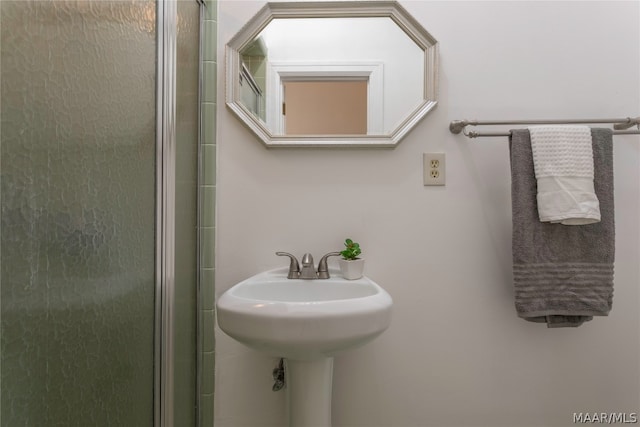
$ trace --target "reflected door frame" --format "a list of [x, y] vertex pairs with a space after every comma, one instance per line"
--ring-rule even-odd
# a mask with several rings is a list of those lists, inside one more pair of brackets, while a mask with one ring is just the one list
[[383, 128], [384, 110], [383, 100], [384, 86], [384, 66], [383, 62], [333, 63], [321, 63], [307, 62], [303, 63], [289, 62], [270, 62], [267, 67], [266, 76], [266, 119], [268, 129], [275, 135], [285, 135], [285, 118], [283, 114], [282, 107], [284, 100], [284, 81], [301, 80], [347, 80], [352, 79], [361, 80], [366, 79], [368, 83], [367, 100], [367, 135], [381, 135], [385, 132]]

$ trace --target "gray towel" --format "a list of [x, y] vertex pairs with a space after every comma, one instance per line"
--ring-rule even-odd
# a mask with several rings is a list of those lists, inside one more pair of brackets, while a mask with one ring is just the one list
[[513, 266], [516, 310], [519, 316], [529, 321], [547, 323], [548, 327], [578, 326], [596, 316], [606, 316], [612, 307], [613, 287], [614, 237], [613, 162], [612, 134], [610, 129], [592, 129], [595, 192], [600, 202], [601, 222], [593, 224], [576, 226], [539, 222], [536, 200], [537, 186], [535, 178], [529, 130], [512, 130], [510, 142], [512, 190], [513, 252]]

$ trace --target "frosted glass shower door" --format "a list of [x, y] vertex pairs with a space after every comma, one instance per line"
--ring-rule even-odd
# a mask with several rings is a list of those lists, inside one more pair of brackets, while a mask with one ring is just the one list
[[116, 1], [1, 1], [0, 5], [1, 49], [1, 162], [0, 166], [1, 200], [0, 296], [1, 338], [1, 426], [6, 427], [98, 426], [151, 427], [154, 419], [154, 273], [155, 241], [156, 5], [154, 0]]

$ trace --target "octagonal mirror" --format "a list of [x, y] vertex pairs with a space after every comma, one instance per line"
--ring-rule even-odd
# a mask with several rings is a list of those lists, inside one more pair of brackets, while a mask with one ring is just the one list
[[226, 62], [226, 102], [231, 111], [268, 147], [368, 146], [379, 147], [395, 147], [407, 133], [437, 105], [438, 49], [437, 41], [403, 8], [396, 1], [343, 1], [339, 2], [269, 2], [227, 43]]

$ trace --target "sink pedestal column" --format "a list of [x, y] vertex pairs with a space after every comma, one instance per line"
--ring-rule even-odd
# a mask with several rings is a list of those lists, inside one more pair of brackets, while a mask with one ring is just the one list
[[289, 427], [331, 427], [331, 403], [332, 391], [333, 357], [310, 361], [286, 359], [286, 386], [289, 421]]

